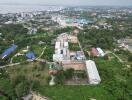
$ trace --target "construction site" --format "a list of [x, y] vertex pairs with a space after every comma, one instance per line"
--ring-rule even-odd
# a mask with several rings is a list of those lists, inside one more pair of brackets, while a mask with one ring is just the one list
[[[91, 60], [87, 60], [83, 51], [83, 49], [82, 49], [78, 39], [77, 36], [71, 35], [72, 34], [63, 33], [59, 35], [56, 40], [55, 47], [55, 54], [53, 54], [53, 61], [57, 63], [59, 63], [60, 66], [62, 66], [64, 71], [70, 69], [74, 69], [75, 72], [81, 72], [79, 73], [83, 72], [81, 71], [86, 72], [87, 76], [87, 78], [81, 79], [77, 78], [79, 77], [75, 77], [72, 79], [67, 81], [66, 84], [71, 85], [80, 85], [84, 84], [82, 85], [93, 84], [99, 84], [101, 81], [95, 62]], [[71, 44], [74, 48], [76, 47], [77, 49], [71, 49]]]

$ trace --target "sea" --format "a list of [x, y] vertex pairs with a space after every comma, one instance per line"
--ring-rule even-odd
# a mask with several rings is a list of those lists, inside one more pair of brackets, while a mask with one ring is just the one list
[[40, 5], [30, 5], [16, 4], [0, 4], [0, 14], [14, 13], [27, 12], [43, 11], [55, 11], [63, 9], [65, 7], [59, 6], [54, 6]]

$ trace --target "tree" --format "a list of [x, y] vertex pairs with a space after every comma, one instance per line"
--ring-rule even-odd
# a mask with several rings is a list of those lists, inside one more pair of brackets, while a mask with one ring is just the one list
[[129, 55], [128, 56], [128, 61], [132, 62], [132, 54], [131, 54]]
[[25, 95], [29, 92], [29, 84], [26, 82], [22, 82], [18, 84], [15, 88], [16, 93], [18, 98], [20, 98]]

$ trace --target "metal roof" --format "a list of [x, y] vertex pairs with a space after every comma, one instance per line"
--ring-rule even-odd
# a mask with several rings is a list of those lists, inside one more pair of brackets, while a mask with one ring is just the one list
[[30, 59], [35, 59], [36, 58], [33, 52], [30, 52], [26, 54], [26, 57]]
[[105, 55], [104, 51], [100, 48], [97, 48], [98, 53], [102, 56], [106, 56]]
[[100, 82], [101, 80], [97, 69], [96, 66], [95, 62], [91, 60], [87, 60], [89, 61], [86, 61], [86, 67], [89, 79], [90, 83], [92, 81], [96, 83], [96, 82]]
[[6, 50], [2, 53], [1, 58], [3, 59], [7, 56], [17, 48], [17, 45], [12, 45], [11, 47]]

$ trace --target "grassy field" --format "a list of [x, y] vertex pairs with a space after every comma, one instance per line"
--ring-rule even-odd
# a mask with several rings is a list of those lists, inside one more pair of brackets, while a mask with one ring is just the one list
[[49, 77], [48, 72], [48, 68], [46, 64], [37, 62], [33, 62], [29, 64], [25, 64], [21, 65], [8, 68], [7, 71], [11, 80], [13, 80], [20, 76], [24, 76], [28, 81], [32, 81], [33, 80], [38, 81], [42, 84], [48, 85], [47, 84], [47, 78]]
[[39, 89], [38, 90], [41, 95], [43, 95], [47, 96], [52, 99], [55, 100], [90, 100], [90, 98], [93, 98], [97, 100], [113, 100], [115, 99], [111, 97], [113, 96], [111, 95], [101, 86], [57, 86], [53, 87], [45, 86], [43, 87], [42, 87]]

